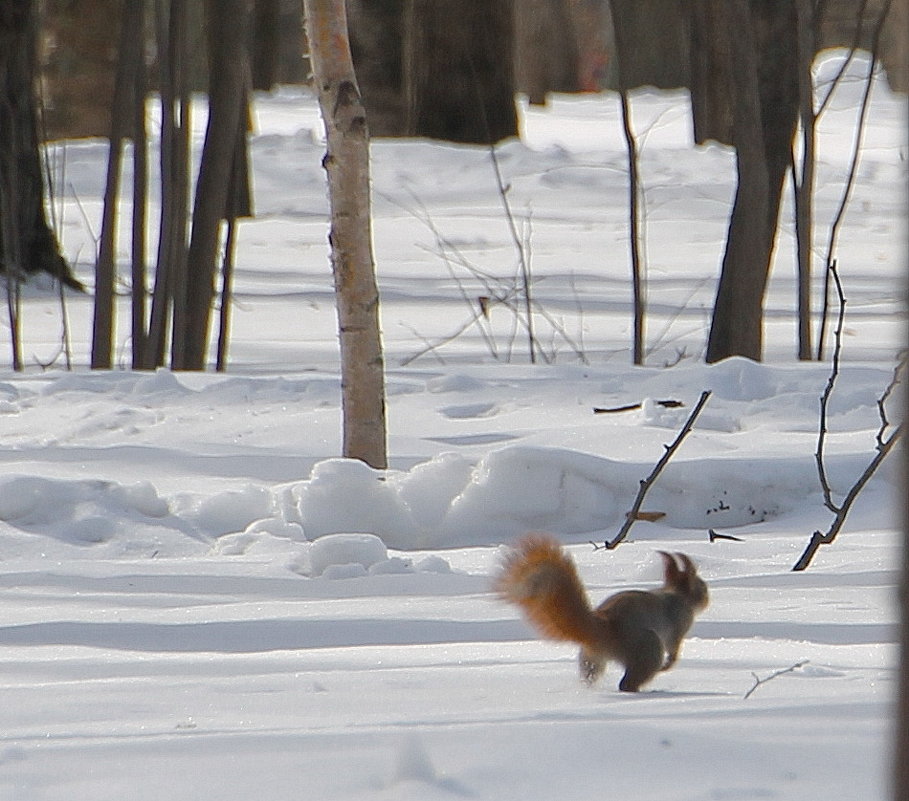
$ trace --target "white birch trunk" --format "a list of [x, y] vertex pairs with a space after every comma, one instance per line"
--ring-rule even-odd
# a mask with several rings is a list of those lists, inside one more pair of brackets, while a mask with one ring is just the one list
[[369, 171], [369, 138], [365, 113], [352, 64], [344, 0], [303, 0], [311, 62], [327, 137], [327, 152], [323, 161], [328, 177], [331, 218], [330, 240], [340, 338], [343, 422], [343, 456], [362, 460], [378, 470], [387, 468], [384, 367], [379, 321], [379, 302], [372, 247]]

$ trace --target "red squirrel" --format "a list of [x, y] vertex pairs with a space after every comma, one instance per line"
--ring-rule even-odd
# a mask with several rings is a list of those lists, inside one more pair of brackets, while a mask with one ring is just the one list
[[660, 671], [669, 669], [677, 660], [683, 639], [697, 615], [708, 606], [708, 589], [690, 558], [684, 554], [659, 551], [665, 563], [664, 583], [661, 588], [649, 591], [633, 590], [622, 591], [606, 599], [595, 610], [591, 606], [573, 561], [550, 536], [535, 534], [526, 537], [505, 557], [494, 586], [501, 598], [519, 606], [528, 620], [544, 638], [580, 644], [579, 665], [582, 678], [590, 685], [598, 679], [609, 661], [621, 663], [626, 670], [618, 686], [621, 691], [636, 692]]

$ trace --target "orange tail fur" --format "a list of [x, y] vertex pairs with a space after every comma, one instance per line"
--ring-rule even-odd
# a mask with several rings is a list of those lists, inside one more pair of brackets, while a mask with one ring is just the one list
[[602, 635], [573, 561], [552, 538], [541, 535], [530, 535], [520, 541], [516, 549], [506, 556], [494, 587], [503, 599], [519, 606], [529, 621], [543, 637], [553, 640], [569, 641], [594, 649], [602, 646]]

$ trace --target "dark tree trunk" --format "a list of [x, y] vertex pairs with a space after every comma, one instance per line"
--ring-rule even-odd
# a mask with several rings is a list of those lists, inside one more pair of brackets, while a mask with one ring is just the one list
[[569, 2], [565, 0], [521, 0], [515, 7], [515, 77], [517, 90], [526, 93], [530, 103], [537, 105], [545, 104], [548, 92], [576, 92], [580, 90], [580, 59], [578, 35], [575, 29]]
[[610, 0], [612, 37], [614, 57], [609, 60], [606, 72], [606, 83], [609, 88], [626, 91], [643, 86], [653, 86], [659, 88], [677, 88], [689, 85], [690, 73], [689, 41], [686, 4], [673, 0]]
[[813, 359], [811, 337], [811, 298], [812, 252], [814, 228], [814, 180], [816, 161], [816, 116], [814, 108], [814, 85], [812, 68], [816, 46], [817, 13], [814, 0], [795, 0], [797, 23], [798, 56], [797, 61], [799, 96], [799, 114], [802, 144], [801, 164], [797, 165], [794, 149], [792, 162], [795, 211], [796, 250], [798, 283], [797, 294], [798, 322], [798, 357], [802, 360]]
[[281, 0], [255, 0], [250, 45], [250, 65], [252, 89], [267, 91], [272, 89], [279, 79], [281, 26]]
[[126, 6], [123, 0], [39, 0], [41, 11], [41, 29], [43, 41], [39, 48], [42, 88], [46, 106], [43, 122], [46, 130], [41, 132], [50, 139], [93, 137], [104, 138], [110, 134], [111, 99], [113, 95], [118, 53], [116, 41], [122, 11]]
[[250, 0], [209, 0], [209, 31], [211, 51], [209, 114], [194, 204], [192, 230], [188, 252], [183, 349], [175, 349], [173, 368], [199, 370], [204, 368], [208, 346], [221, 221], [227, 217], [232, 176], [236, 166], [237, 130], [246, 122], [244, 102], [248, 78], [247, 35], [250, 13]]
[[37, 3], [32, 0], [4, 0], [0, 5], [0, 217], [5, 221], [0, 230], [0, 267], [13, 275], [46, 272], [71, 287], [82, 290], [82, 285], [73, 276], [59, 249], [46, 217], [34, 85], [36, 71]]
[[135, 117], [132, 108], [136, 100], [134, 96], [138, 61], [142, 58], [142, 6], [134, 2], [125, 7], [121, 16], [121, 23], [118, 64], [110, 115], [109, 150], [101, 234], [95, 273], [95, 290], [91, 356], [91, 368], [96, 369], [110, 369], [112, 365], [114, 332], [116, 316], [115, 298], [116, 274], [117, 211], [120, 194], [120, 172], [123, 140], [129, 135]]
[[797, 70], [797, 28], [793, 3], [783, 0], [700, 0], [692, 5], [692, 96], [697, 141], [712, 137], [736, 146], [738, 182], [707, 348], [708, 363], [737, 355], [759, 360], [762, 356], [763, 304], [775, 240], [783, 182], [790, 163], [791, 146], [799, 105]]
[[405, 37], [403, 55], [407, 130], [410, 135], [467, 143], [492, 144], [517, 134], [517, 116], [514, 102], [513, 47], [514, 37], [513, 0], [405, 0]]
[[187, 0], [155, 0], [156, 39], [158, 51], [165, 56], [158, 59], [158, 84], [160, 88], [162, 114], [160, 148], [161, 206], [154, 286], [146, 343], [140, 366], [147, 369], [163, 366], [167, 349], [167, 337], [178, 292], [181, 301], [185, 296], [186, 235], [189, 200], [190, 168], [191, 104], [188, 73], [188, 25]]
[[399, 137], [406, 135], [402, 50], [404, 39], [404, 20], [405, 0], [347, 0], [351, 50], [355, 71], [368, 117], [371, 136]]
[[[133, 142], [132, 242], [131, 255], [132, 312], [131, 316], [132, 368], [137, 369], [142, 367], [147, 344], [147, 284], [146, 251], [147, 239], [148, 147], [146, 122], [147, 73], [144, 56], [144, 47], [139, 47], [134, 69], [133, 82], [132, 128]], [[146, 9], [145, 0], [133, 0], [134, 10], [140, 21], [138, 30], [143, 31]]]

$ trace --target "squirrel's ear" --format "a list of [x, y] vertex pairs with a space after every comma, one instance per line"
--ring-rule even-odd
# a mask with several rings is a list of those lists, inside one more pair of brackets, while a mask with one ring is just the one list
[[681, 563], [683, 567], [683, 572], [690, 575], [694, 575], [698, 572], [696, 566], [690, 558], [685, 554], [678, 551], [675, 555]]
[[674, 556], [668, 552], [662, 551], [658, 551], [664, 562], [664, 583], [669, 586], [674, 586], [678, 584], [681, 578], [681, 572]]

